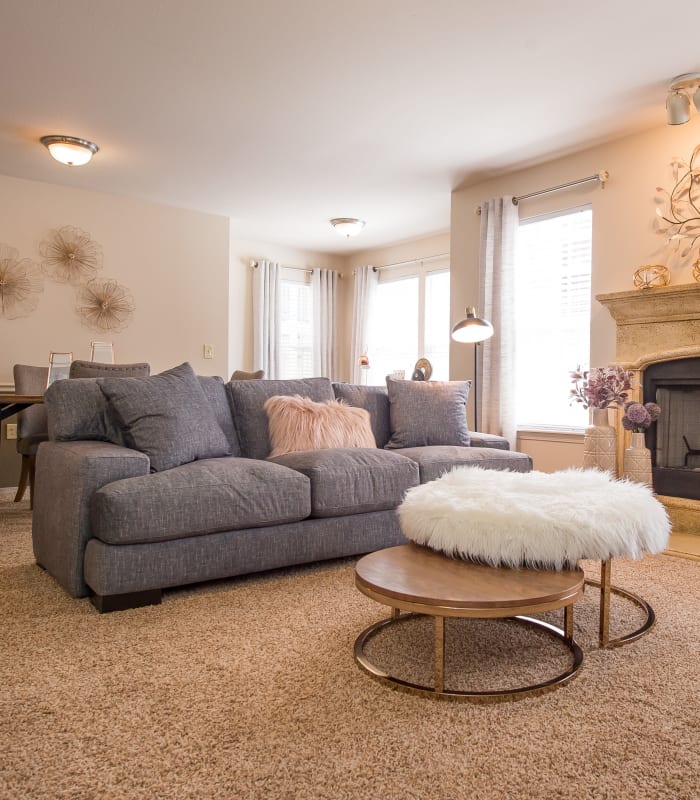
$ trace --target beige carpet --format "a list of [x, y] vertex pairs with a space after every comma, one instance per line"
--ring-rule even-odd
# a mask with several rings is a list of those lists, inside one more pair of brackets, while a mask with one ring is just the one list
[[[88, 800], [183, 798], [296, 798], [420, 800], [563, 798], [696, 800], [700, 795], [700, 713], [697, 694], [700, 669], [700, 563], [667, 556], [614, 564], [614, 580], [646, 597], [658, 613], [657, 627], [642, 640], [614, 651], [596, 650], [596, 596], [591, 590], [577, 609], [576, 635], [587, 654], [582, 672], [574, 682], [544, 696], [491, 706], [437, 702], [388, 690], [362, 673], [351, 658], [355, 636], [385, 611], [353, 588], [353, 561], [336, 562], [168, 592], [162, 606], [99, 616], [87, 600], [72, 600], [32, 562], [28, 504], [15, 505], [0, 496], [0, 799], [5, 800], [43, 799]], [[484, 689], [554, 673], [567, 661], [557, 642], [509, 622], [457, 623], [447, 628], [451, 682]], [[373, 657], [400, 666], [406, 676], [421, 676], [430, 653], [431, 627], [408, 622], [401, 636], [374, 642]], [[617, 630], [639, 619], [627, 603], [617, 600], [612, 619]]]

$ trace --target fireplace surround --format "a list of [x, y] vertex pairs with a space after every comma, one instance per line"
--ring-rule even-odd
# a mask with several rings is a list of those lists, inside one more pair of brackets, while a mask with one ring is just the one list
[[[662, 417], [646, 432], [646, 442], [652, 453], [654, 488], [672, 518], [674, 531], [700, 533], [700, 283], [596, 295], [596, 299], [606, 307], [616, 323], [616, 363], [633, 371], [637, 390], [632, 398], [641, 402], [656, 402], [662, 407]], [[629, 436], [620, 423], [621, 414], [616, 413], [616, 424], [618, 431], [618, 473], [622, 462], [622, 455]]]

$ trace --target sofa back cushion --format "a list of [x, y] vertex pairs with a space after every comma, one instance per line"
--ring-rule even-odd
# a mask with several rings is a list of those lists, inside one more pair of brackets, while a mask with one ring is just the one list
[[197, 460], [231, 455], [227, 438], [218, 423], [201, 385], [188, 362], [155, 376], [138, 378], [98, 378], [97, 382], [118, 422], [127, 446], [149, 455], [152, 471], [159, 472]]
[[386, 445], [386, 449], [394, 449], [438, 445], [450, 445], [469, 446], [470, 438], [466, 418], [466, 405], [471, 381], [440, 382], [434, 381], [413, 381], [397, 380], [387, 377], [387, 383], [390, 408], [391, 438]]
[[355, 407], [362, 408], [369, 412], [372, 431], [378, 448], [384, 448], [391, 436], [388, 391], [386, 386], [365, 386], [338, 382], [333, 384], [333, 389], [336, 397]]
[[53, 441], [94, 440], [124, 444], [118, 425], [109, 411], [106, 400], [95, 379], [71, 379], [56, 381], [49, 386], [45, 394], [45, 404], [47, 411], [48, 431], [49, 439]]
[[242, 456], [250, 458], [263, 459], [268, 457], [271, 450], [267, 415], [264, 408], [265, 401], [276, 395], [292, 396], [297, 395], [318, 402], [334, 400], [333, 388], [328, 378], [309, 378], [294, 380], [252, 380], [230, 381], [226, 386], [229, 393]]
[[223, 378], [219, 376], [197, 376], [201, 387], [211, 407], [217, 422], [227, 438], [232, 456], [240, 456], [241, 450], [231, 411], [230, 401]]
[[[125, 442], [118, 423], [109, 407], [106, 399], [95, 378], [57, 380], [46, 390], [45, 403], [47, 409], [49, 438], [54, 441], [89, 440], [109, 441], [124, 446]], [[240, 449], [231, 414], [227, 392], [222, 377], [198, 376], [199, 382], [219, 425], [227, 438], [231, 455], [240, 455]]]

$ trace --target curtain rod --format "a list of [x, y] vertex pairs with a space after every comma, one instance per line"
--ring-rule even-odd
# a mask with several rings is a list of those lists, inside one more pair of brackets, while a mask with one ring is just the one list
[[448, 257], [450, 253], [442, 253], [444, 254], [439, 254], [416, 259], [408, 260], [380, 266], [373, 266], [372, 269], [376, 272], [386, 269], [390, 269], [411, 264], [421, 263], [442, 258]]
[[[282, 268], [296, 270], [304, 272], [311, 274], [314, 272], [313, 268], [306, 268], [297, 266], [285, 265], [280, 265]], [[257, 268], [259, 263], [257, 260], [251, 260], [250, 265], [251, 268]], [[337, 272], [336, 270], [330, 270], [338, 273], [338, 278], [342, 278], [342, 274]]]
[[[520, 201], [580, 185], [586, 183], [594, 181], [600, 182], [603, 189], [609, 177], [609, 172], [606, 170], [602, 170], [595, 175], [590, 176], [563, 184], [512, 198], [513, 205], [517, 205]], [[477, 206], [475, 210], [476, 214], [481, 214], [481, 206]]]

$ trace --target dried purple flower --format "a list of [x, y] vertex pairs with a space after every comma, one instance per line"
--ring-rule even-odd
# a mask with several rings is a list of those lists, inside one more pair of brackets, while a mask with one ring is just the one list
[[647, 402], [644, 406], [647, 411], [648, 412], [652, 422], [657, 420], [661, 414], [661, 410], [660, 406], [652, 402]]
[[628, 392], [632, 387], [632, 372], [615, 365], [610, 367], [600, 368], [593, 368], [587, 371], [582, 371], [580, 367], [570, 373], [574, 387], [571, 391], [571, 402], [581, 402], [585, 408], [607, 408], [615, 405], [620, 406], [624, 404], [628, 397]]
[[639, 425], [645, 425], [651, 422], [650, 415], [644, 406], [638, 403], [632, 403], [626, 411], [626, 417], [633, 423]]

